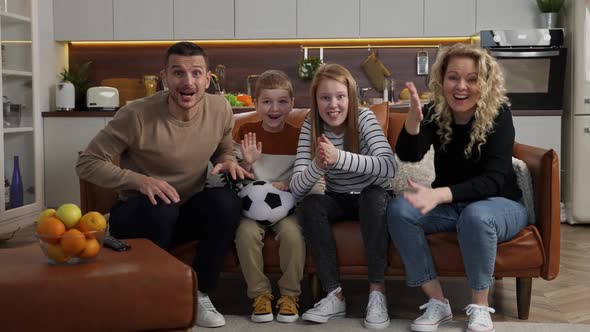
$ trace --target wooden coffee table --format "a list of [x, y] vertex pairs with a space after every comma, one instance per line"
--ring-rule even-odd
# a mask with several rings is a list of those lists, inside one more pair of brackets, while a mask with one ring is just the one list
[[192, 327], [196, 318], [195, 302], [197, 285], [196, 276], [192, 268], [183, 263], [148, 240], [142, 239], [127, 240], [132, 247], [130, 251], [119, 253], [103, 247], [96, 261], [75, 265], [49, 265], [38, 243], [18, 248], [0, 249], [0, 310], [3, 331], [74, 331], [78, 330], [115, 331], [144, 330], [186, 330]]

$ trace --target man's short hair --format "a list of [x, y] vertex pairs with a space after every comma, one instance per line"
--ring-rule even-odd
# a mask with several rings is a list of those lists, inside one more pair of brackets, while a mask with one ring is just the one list
[[209, 67], [208, 55], [205, 50], [199, 46], [191, 42], [179, 42], [172, 45], [167, 49], [165, 59], [165, 68], [167, 67], [169, 58], [171, 55], [192, 56], [201, 56], [205, 59], [206, 69], [210, 68]]

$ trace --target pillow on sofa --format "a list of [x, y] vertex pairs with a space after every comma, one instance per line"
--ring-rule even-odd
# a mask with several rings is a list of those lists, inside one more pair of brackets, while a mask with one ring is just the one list
[[528, 220], [529, 224], [534, 224], [536, 219], [535, 217], [534, 202], [534, 194], [532, 181], [532, 177], [525, 162], [519, 159], [513, 157], [512, 162], [513, 168], [516, 175], [518, 187], [521, 189], [523, 202], [527, 210], [528, 214]]
[[435, 178], [434, 165], [434, 149], [431, 147], [429, 151], [424, 156], [422, 160], [418, 162], [402, 162], [395, 153], [395, 158], [398, 168], [396, 175], [391, 181], [391, 186], [395, 195], [398, 196], [408, 188], [407, 179], [409, 176], [413, 181], [425, 186], [430, 187]]

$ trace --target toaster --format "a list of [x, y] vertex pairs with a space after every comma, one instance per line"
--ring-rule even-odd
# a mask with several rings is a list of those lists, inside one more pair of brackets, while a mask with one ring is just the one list
[[96, 87], [92, 87], [87, 90], [87, 98], [86, 105], [89, 110], [96, 110], [113, 111], [119, 109], [119, 93], [116, 88], [103, 86]]

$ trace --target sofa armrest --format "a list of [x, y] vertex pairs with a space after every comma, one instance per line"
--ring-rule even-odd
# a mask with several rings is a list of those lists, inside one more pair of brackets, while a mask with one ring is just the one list
[[536, 226], [538, 229], [543, 243], [545, 258], [545, 263], [541, 275], [544, 279], [549, 280], [556, 278], [559, 271], [560, 257], [560, 201], [559, 170], [558, 157], [554, 150], [547, 150], [518, 143], [515, 143], [513, 150], [513, 156], [524, 161], [529, 169], [533, 179], [533, 184], [536, 218]]

